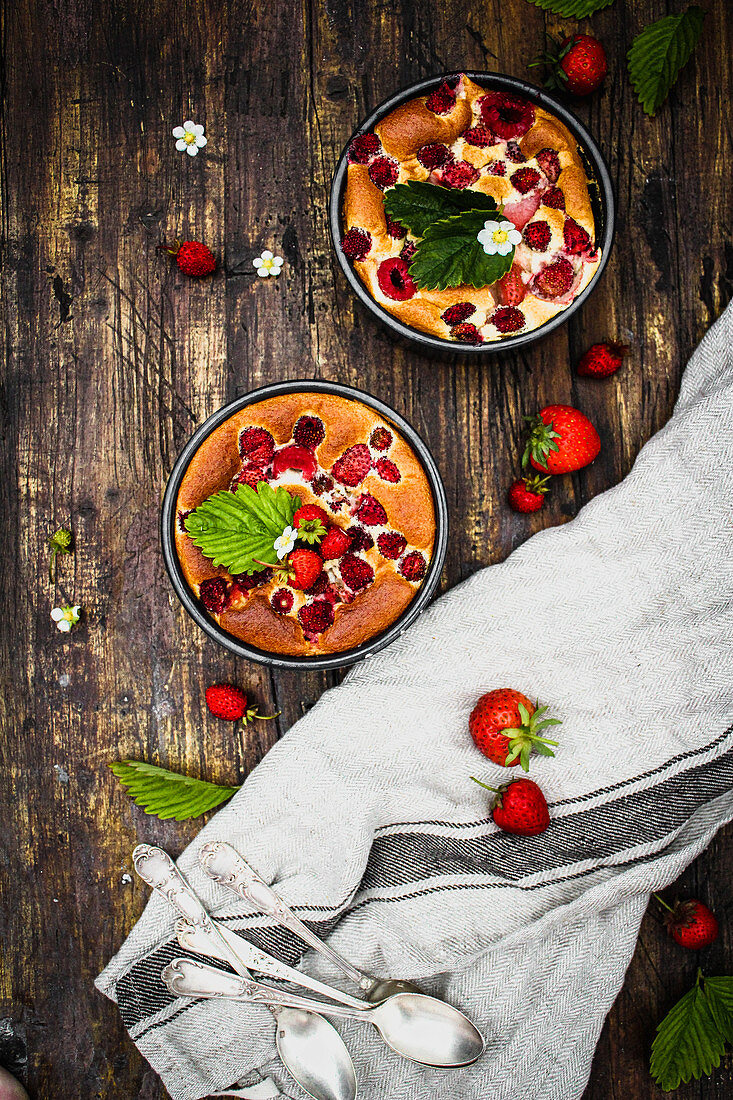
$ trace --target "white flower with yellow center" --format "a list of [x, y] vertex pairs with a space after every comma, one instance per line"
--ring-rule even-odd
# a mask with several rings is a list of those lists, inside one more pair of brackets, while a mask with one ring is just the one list
[[207, 139], [204, 135], [204, 126], [187, 119], [182, 126], [175, 127], [172, 132], [176, 139], [176, 149], [180, 152], [185, 152], [191, 157], [196, 156], [200, 148], [203, 148], [207, 143]]
[[282, 534], [275, 539], [273, 546], [279, 561], [286, 557], [293, 549], [295, 544], [297, 533], [293, 527], [288, 526], [283, 530]]
[[279, 256], [275, 256], [270, 250], [264, 250], [261, 255], [253, 259], [253, 265], [257, 270], [257, 275], [262, 278], [272, 277], [276, 277], [280, 274], [283, 263], [283, 258]]
[[509, 254], [515, 246], [521, 242], [522, 238], [521, 234], [511, 222], [507, 220], [499, 222], [488, 220], [484, 224], [484, 228], [478, 233], [477, 238], [485, 253], [489, 255], [497, 254], [504, 257]]
[[65, 633], [70, 632], [71, 628], [78, 623], [81, 611], [81, 606], [77, 605], [71, 606], [65, 605], [62, 607], [57, 607], [53, 608], [50, 614], [52, 619], [56, 624], [58, 630]]

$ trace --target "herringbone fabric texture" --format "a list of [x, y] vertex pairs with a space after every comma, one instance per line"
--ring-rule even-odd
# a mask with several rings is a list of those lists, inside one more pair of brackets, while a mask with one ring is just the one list
[[[215, 913], [292, 963], [302, 949], [197, 871], [196, 852], [203, 841], [226, 838], [349, 958], [374, 973], [409, 977], [465, 1009], [488, 1038], [487, 1054], [473, 1067], [451, 1071], [426, 1070], [397, 1057], [364, 1025], [337, 1023], [354, 1056], [362, 1100], [508, 1100], [520, 1094], [538, 1100], [574, 1100], [582, 1094], [602, 1022], [620, 987], [650, 891], [673, 881], [733, 813], [733, 512], [733, 311], [729, 309], [705, 338], [688, 365], [674, 417], [644, 448], [627, 479], [586, 506], [572, 523], [537, 534], [502, 564], [484, 570], [445, 595], [390, 649], [357, 667], [279, 742], [180, 859], [182, 867]], [[273, 1020], [265, 1010], [231, 1003], [174, 1001], [160, 985], [160, 967], [180, 949], [172, 942], [174, 916], [156, 897], [97, 984], [118, 1002], [129, 1032], [177, 1100], [191, 1100], [212, 1094], [301, 1096], [276, 1059]], [[477, 754], [467, 734], [467, 718], [478, 693], [507, 684], [549, 703], [563, 722], [557, 759], [535, 759], [531, 770], [551, 803], [552, 826], [542, 837], [521, 839], [498, 832], [488, 814], [487, 796], [467, 777], [477, 773], [489, 783], [507, 776]], [[339, 977], [308, 953], [301, 966], [338, 983]]]

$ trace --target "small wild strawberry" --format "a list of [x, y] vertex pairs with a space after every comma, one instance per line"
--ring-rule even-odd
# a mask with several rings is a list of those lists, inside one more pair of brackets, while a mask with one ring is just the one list
[[277, 717], [277, 715], [263, 716], [259, 714], [256, 707], [247, 707], [247, 695], [239, 688], [228, 684], [216, 684], [207, 688], [205, 694], [206, 704], [211, 714], [216, 717], [224, 720], [233, 721], [243, 719], [245, 724], [256, 718], [267, 720]]
[[600, 378], [608, 377], [617, 371], [621, 365], [624, 356], [628, 353], [629, 349], [627, 345], [616, 343], [599, 343], [591, 346], [585, 353], [580, 360], [577, 367], [577, 374], [581, 376]]
[[210, 249], [204, 244], [194, 241], [175, 241], [172, 247], [161, 243], [158, 247], [160, 252], [164, 252], [174, 257], [180, 270], [185, 274], [192, 277], [202, 277], [210, 274], [216, 269], [216, 260]]
[[530, 513], [540, 510], [544, 503], [545, 495], [548, 491], [547, 484], [549, 478], [536, 476], [521, 478], [512, 483], [508, 492], [508, 503], [513, 510], [522, 513]]
[[688, 949], [697, 950], [710, 945], [717, 939], [719, 928], [717, 919], [711, 910], [703, 903], [696, 899], [678, 902], [673, 906], [668, 905], [657, 893], [653, 895], [666, 911], [664, 918], [669, 935], [680, 945]]

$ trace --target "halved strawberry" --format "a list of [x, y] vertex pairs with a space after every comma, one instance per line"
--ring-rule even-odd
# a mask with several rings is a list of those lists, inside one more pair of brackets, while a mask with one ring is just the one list
[[499, 280], [496, 285], [500, 304], [507, 306], [515, 306], [521, 303], [526, 295], [527, 288], [521, 277], [521, 269], [518, 264], [513, 264], [509, 272]]

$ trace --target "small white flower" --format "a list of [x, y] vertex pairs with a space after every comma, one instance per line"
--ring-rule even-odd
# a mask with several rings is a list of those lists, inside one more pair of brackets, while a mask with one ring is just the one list
[[204, 126], [187, 119], [182, 126], [175, 127], [172, 132], [176, 140], [176, 149], [180, 152], [186, 151], [189, 156], [196, 156], [200, 148], [203, 148], [207, 143], [207, 139], [204, 135]]
[[283, 263], [283, 258], [279, 256], [275, 256], [270, 250], [266, 249], [257, 257], [253, 259], [253, 265], [257, 270], [258, 277], [266, 278], [270, 276], [276, 277], [280, 274]]
[[81, 609], [80, 605], [70, 606], [66, 605], [62, 607], [56, 607], [51, 610], [50, 615], [52, 619], [56, 624], [59, 631], [66, 633], [70, 632], [71, 628], [78, 623], [80, 617]]
[[287, 526], [283, 531], [283, 533], [275, 539], [273, 546], [276, 552], [278, 560], [281, 560], [292, 551], [295, 544], [297, 532], [293, 527]]
[[507, 256], [522, 239], [521, 234], [511, 222], [506, 220], [499, 222], [488, 220], [484, 224], [484, 228], [478, 233], [477, 238], [485, 253], [489, 255], [497, 254], [501, 256]]

